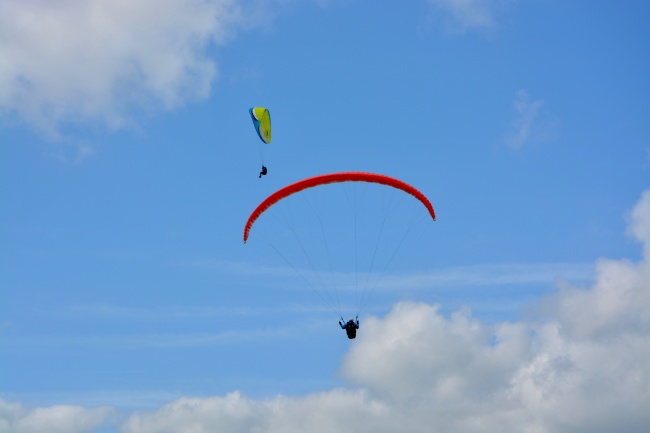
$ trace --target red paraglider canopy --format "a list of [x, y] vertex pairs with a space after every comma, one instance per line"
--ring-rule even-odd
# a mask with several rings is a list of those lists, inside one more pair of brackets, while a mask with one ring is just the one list
[[391, 177], [379, 174], [360, 172], [339, 172], [311, 177], [291, 184], [273, 193], [257, 206], [248, 219], [245, 225], [243, 239], [246, 244], [251, 227], [262, 213], [279, 201], [293, 194], [309, 188], [331, 183], [350, 182], [364, 182], [380, 184], [392, 187], [403, 191], [413, 196], [421, 202], [427, 209], [434, 222], [436, 218], [435, 212], [431, 204], [424, 194], [407, 183]]

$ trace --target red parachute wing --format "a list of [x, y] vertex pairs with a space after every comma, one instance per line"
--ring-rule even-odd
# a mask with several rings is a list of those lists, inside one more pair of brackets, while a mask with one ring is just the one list
[[309, 188], [332, 183], [349, 182], [364, 182], [380, 184], [392, 187], [403, 191], [413, 196], [421, 202], [427, 209], [434, 222], [436, 218], [435, 212], [431, 204], [424, 194], [407, 183], [391, 177], [379, 174], [362, 172], [339, 172], [311, 177], [291, 184], [273, 193], [257, 206], [248, 219], [245, 225], [243, 239], [245, 244], [252, 226], [262, 213], [279, 201], [293, 194]]

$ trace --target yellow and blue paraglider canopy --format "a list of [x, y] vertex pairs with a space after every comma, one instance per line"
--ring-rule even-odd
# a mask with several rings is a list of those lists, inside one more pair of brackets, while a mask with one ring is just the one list
[[271, 141], [271, 125], [270, 114], [267, 108], [261, 107], [254, 107], [249, 109], [249, 111], [257, 133], [260, 138], [264, 143], [269, 144]]

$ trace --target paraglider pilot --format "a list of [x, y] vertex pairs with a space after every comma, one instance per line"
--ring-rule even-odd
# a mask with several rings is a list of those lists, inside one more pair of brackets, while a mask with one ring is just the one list
[[342, 317], [340, 321], [339, 322], [339, 326], [340, 324], [341, 328], [346, 330], [347, 335], [349, 339], [354, 339], [356, 336], [356, 330], [359, 329], [359, 324], [358, 315], [356, 318], [356, 323], [354, 319], [350, 318], [348, 322], [344, 324], [344, 320]]
[[267, 169], [263, 164], [262, 169], [259, 175], [259, 178], [263, 177], [262, 176], [267, 174]]

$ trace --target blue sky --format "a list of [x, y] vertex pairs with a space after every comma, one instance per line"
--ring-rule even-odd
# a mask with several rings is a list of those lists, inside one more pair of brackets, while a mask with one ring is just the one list
[[[350, 427], [357, 431], [522, 431], [643, 430], [648, 424], [650, 370], [637, 361], [649, 357], [650, 133], [650, 5], [646, 2], [427, 0], [380, 4], [361, 0], [300, 1], [144, 0], [135, 3], [103, 0], [54, 2], [0, 0], [0, 427], [9, 432], [184, 432], [198, 425], [206, 431], [319, 431]], [[385, 273], [362, 315], [358, 340], [350, 342], [338, 327], [336, 315], [284, 264], [252, 241], [242, 244], [242, 230], [249, 213], [271, 192], [307, 176], [338, 171], [369, 171], [394, 176], [418, 188], [431, 200], [438, 216], [436, 223], [422, 222]], [[259, 180], [260, 152], [248, 111], [253, 105], [270, 108], [274, 139], [263, 155], [270, 174]], [[350, 259], [349, 249], [335, 237], [332, 248], [341, 259]], [[610, 358], [616, 367], [605, 371], [593, 358]], [[398, 204], [407, 213], [418, 207], [410, 197]], [[601, 415], [586, 417], [588, 400]], [[401, 230], [399, 214], [388, 233]], [[622, 407], [621, 400], [641, 403]]]

